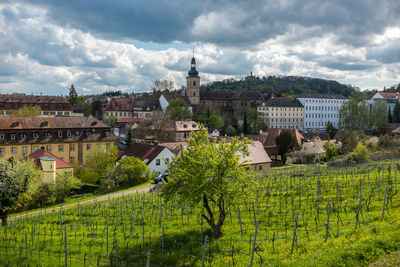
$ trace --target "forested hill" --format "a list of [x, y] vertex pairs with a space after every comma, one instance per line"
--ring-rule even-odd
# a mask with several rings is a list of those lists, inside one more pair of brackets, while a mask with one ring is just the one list
[[342, 95], [347, 97], [356, 94], [357, 91], [355, 87], [338, 83], [337, 81], [314, 78], [294, 76], [282, 76], [278, 77], [274, 76], [263, 77], [261, 78], [253, 76], [241, 80], [229, 79], [221, 81], [218, 81], [202, 85], [200, 89], [209, 91], [216, 90], [257, 90], [264, 94], [281, 94], [293, 96], [305, 93], [337, 94]]

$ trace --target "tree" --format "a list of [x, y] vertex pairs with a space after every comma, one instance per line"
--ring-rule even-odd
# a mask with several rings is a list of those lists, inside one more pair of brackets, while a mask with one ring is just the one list
[[284, 165], [286, 162], [286, 154], [294, 151], [300, 149], [300, 147], [296, 139], [289, 130], [282, 130], [278, 136], [276, 138], [276, 144], [279, 148], [279, 155], [281, 155], [283, 163]]
[[387, 119], [388, 123], [393, 123], [393, 119], [391, 109], [389, 106], [388, 113], [388, 118]]
[[12, 157], [0, 159], [0, 217], [2, 221], [2, 226], [6, 226], [8, 224], [7, 219], [8, 216], [23, 195], [31, 195], [37, 188], [39, 177], [39, 172], [32, 161], [17, 161]]
[[78, 98], [77, 100], [78, 95], [73, 84], [72, 84], [69, 90], [69, 95], [68, 100], [72, 105], [76, 106], [77, 104]]
[[382, 100], [383, 101], [376, 101], [372, 109], [372, 117], [373, 123], [376, 127], [377, 128], [381, 126], [387, 122], [387, 110], [388, 110], [386, 102]]
[[183, 99], [179, 98], [180, 99], [175, 99], [171, 100], [166, 110], [166, 115], [168, 119], [173, 120], [186, 120], [191, 118], [191, 113], [188, 105]]
[[326, 126], [326, 133], [328, 133], [331, 140], [332, 139], [333, 139], [336, 134], [338, 131], [339, 130], [335, 127], [333, 125], [329, 120]]
[[65, 198], [69, 196], [71, 190], [75, 189], [79, 189], [81, 186], [81, 181], [73, 176], [73, 175], [66, 173], [55, 176], [57, 177], [54, 186], [55, 201], [58, 203], [62, 203], [65, 199]]
[[330, 160], [336, 156], [338, 155], [339, 149], [337, 145], [328, 141], [324, 143], [323, 148], [324, 148], [326, 152], [325, 151], [326, 160]]
[[126, 145], [128, 146], [132, 143], [133, 133], [132, 129], [129, 127], [126, 140]]
[[11, 112], [11, 117], [37, 117], [41, 115], [41, 111], [40, 107], [35, 105], [33, 106], [27, 105], [23, 105], [22, 107], [17, 110]]
[[[393, 111], [393, 122], [396, 123], [400, 123], [400, 106], [399, 102], [396, 102], [396, 104]], [[400, 84], [399, 85], [400, 87]]]
[[249, 111], [248, 125], [248, 129], [249, 133], [253, 134], [257, 134], [261, 131], [260, 130], [266, 131], [268, 128], [263, 118], [262, 118], [257, 110], [258, 109], [252, 108]]
[[152, 88], [151, 90], [153, 94], [153, 97], [157, 97], [161, 96], [162, 93], [167, 93], [173, 90], [174, 90], [174, 82], [166, 80], [158, 80], [158, 79], [153, 82], [154, 83]]
[[248, 124], [246, 111], [244, 112], [243, 125], [243, 134], [248, 134]]
[[118, 118], [116, 116], [112, 115], [110, 116], [109, 116], [105, 119], [105, 123], [111, 127], [112, 128], [113, 128], [118, 120]]
[[187, 203], [194, 207], [199, 206], [203, 207], [201, 215], [211, 227], [216, 238], [222, 237], [222, 228], [229, 205], [233, 205], [243, 200], [252, 197], [251, 190], [256, 184], [252, 178], [253, 174], [247, 167], [240, 162], [240, 155], [248, 155], [247, 145], [253, 143], [246, 138], [242, 142], [236, 137], [232, 138], [230, 143], [226, 143], [224, 139], [218, 143], [215, 137], [211, 142], [207, 135], [207, 131], [202, 125], [199, 132], [193, 133], [193, 137], [187, 139], [188, 147], [181, 152], [181, 156], [175, 159], [169, 167], [170, 179], [162, 188], [162, 196], [168, 201], [177, 199], [182, 203]]
[[360, 142], [359, 142], [354, 150], [350, 155], [350, 158], [355, 161], [358, 162], [363, 162], [367, 160], [369, 155], [369, 151], [367, 147], [365, 146]]
[[92, 153], [89, 154], [89, 160], [85, 164], [84, 168], [79, 168], [75, 173], [77, 177], [81, 180], [86, 183], [93, 184], [99, 184], [102, 179], [106, 176], [108, 169], [112, 169], [115, 165], [115, 163], [118, 157], [118, 150], [114, 145], [106, 151], [100, 148], [95, 149]]
[[215, 114], [211, 115], [207, 118], [207, 127], [210, 128], [217, 129], [221, 129], [223, 125], [223, 123], [222, 118]]

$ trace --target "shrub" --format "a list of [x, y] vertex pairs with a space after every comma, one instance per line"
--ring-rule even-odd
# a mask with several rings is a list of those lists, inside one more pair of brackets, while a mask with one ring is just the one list
[[326, 152], [325, 153], [326, 158], [328, 161], [337, 156], [339, 151], [339, 147], [335, 144], [328, 141], [324, 143], [323, 148], [324, 148]]
[[365, 146], [360, 142], [359, 142], [354, 150], [350, 155], [350, 158], [355, 161], [358, 162], [362, 162], [367, 160], [368, 159], [369, 151], [367, 147]]

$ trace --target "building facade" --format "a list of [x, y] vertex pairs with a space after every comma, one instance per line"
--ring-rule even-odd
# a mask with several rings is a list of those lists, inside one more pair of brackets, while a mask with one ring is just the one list
[[388, 112], [390, 110], [393, 117], [393, 113], [396, 103], [398, 103], [400, 100], [400, 94], [398, 93], [381, 92], [377, 92], [369, 101], [368, 99], [368, 104], [370, 109], [373, 109], [374, 105], [380, 101], [384, 102], [386, 104]]
[[304, 108], [302, 104], [297, 99], [293, 98], [287, 98], [280, 97], [276, 98], [270, 98], [260, 106], [257, 109], [259, 116], [264, 119], [269, 128], [290, 129], [301, 129], [303, 126], [304, 112]]
[[163, 119], [164, 115], [164, 113], [162, 109], [161, 110], [160, 101], [157, 99], [146, 99], [142, 100], [136, 100], [133, 106], [133, 117], [138, 119], [151, 120], [158, 120]]
[[339, 121], [339, 111], [344, 103], [348, 101], [345, 97], [338, 95], [316, 94], [305, 94], [297, 96], [297, 98], [301, 103], [304, 107], [304, 122], [303, 129], [325, 129], [328, 122], [332, 122], [333, 126], [338, 127]]
[[108, 117], [113, 116], [117, 117], [118, 120], [122, 118], [131, 118], [133, 117], [134, 107], [134, 99], [132, 98], [113, 98], [103, 107], [102, 112], [102, 118], [104, 122]]
[[196, 69], [196, 62], [194, 57], [192, 57], [191, 62], [191, 68], [188, 73], [188, 76], [186, 77], [187, 97], [188, 97], [191, 104], [192, 105], [199, 105], [200, 103], [200, 77], [198, 76], [198, 72]]
[[43, 149], [51, 152], [56, 156], [70, 164], [83, 164], [90, 158], [90, 154], [97, 148], [106, 149], [116, 144], [117, 139], [108, 126], [91, 116], [89, 117], [52, 117], [48, 118], [32, 117], [28, 118], [10, 117], [0, 118], [0, 157], [7, 156], [12, 156], [18, 159], [24, 159], [30, 154], [38, 150]]
[[65, 97], [59, 96], [32, 95], [12, 94], [0, 94], [0, 116], [6, 117], [12, 115], [12, 113], [16, 111], [25, 106], [33, 107], [31, 106], [39, 107], [41, 111], [40, 117], [53, 117], [58, 115], [67, 116], [74, 116], [74, 108], [68, 101]]

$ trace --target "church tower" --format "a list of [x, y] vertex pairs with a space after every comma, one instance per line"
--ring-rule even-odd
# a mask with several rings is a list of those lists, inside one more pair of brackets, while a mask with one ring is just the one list
[[198, 76], [198, 72], [196, 69], [196, 62], [194, 56], [193, 56], [191, 60], [191, 68], [188, 73], [188, 75], [186, 78], [187, 95], [192, 106], [193, 105], [199, 105], [200, 103], [200, 77]]

